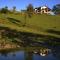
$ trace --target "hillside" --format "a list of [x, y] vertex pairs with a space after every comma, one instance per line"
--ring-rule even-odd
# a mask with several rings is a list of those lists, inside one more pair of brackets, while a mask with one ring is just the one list
[[[27, 16], [25, 20], [25, 16], [21, 14], [0, 14], [0, 37], [2, 36], [2, 38], [0, 38], [0, 40], [2, 40], [3, 37], [5, 41], [6, 40], [7, 40], [11, 42], [13, 41], [16, 45], [16, 41], [18, 43], [22, 43], [22, 44], [26, 43], [27, 45], [28, 41], [32, 42], [30, 41], [34, 41], [38, 42], [44, 40], [42, 41], [53, 40], [57, 41], [55, 40], [59, 41], [60, 39], [60, 16], [54, 16], [42, 14], [43, 15], [37, 15], [39, 14], [35, 15], [34, 15], [30, 18]], [[25, 27], [24, 25], [25, 23]]]
[[60, 31], [60, 16], [56, 16], [46, 15], [33, 15], [31, 18], [27, 17], [26, 20], [26, 26], [23, 27], [23, 26], [25, 22], [25, 20], [24, 15], [19, 14], [21, 15], [17, 14], [13, 15], [15, 14], [12, 14], [2, 15], [4, 14], [1, 15], [0, 13], [0, 26], [8, 27], [12, 29], [16, 29], [18, 31], [22, 31], [26, 32], [24, 31], [28, 32], [39, 33], [40, 35], [41, 31], [43, 33], [48, 33], [47, 30], [51, 29], [55, 31]]

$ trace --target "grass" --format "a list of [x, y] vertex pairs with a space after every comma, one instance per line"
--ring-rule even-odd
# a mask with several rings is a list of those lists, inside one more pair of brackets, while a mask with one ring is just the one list
[[57, 30], [60, 30], [59, 25], [60, 27], [60, 22], [59, 24], [60, 20], [60, 17], [59, 16], [55, 16], [45, 15], [37, 15], [33, 16], [30, 20], [29, 18], [29, 24], [39, 27], [44, 28], [42, 29], [47, 29], [56, 27]]
[[[27, 32], [29, 32], [39, 34], [50, 35], [60, 37], [60, 35], [58, 34], [51, 33], [47, 32], [48, 29], [52, 29], [58, 31], [60, 31], [60, 16], [56, 15], [57, 16], [45, 15], [47, 14], [38, 15], [40, 14], [34, 15], [30, 18], [27, 16], [26, 21], [26, 26], [23, 26], [25, 22], [25, 18], [24, 15], [20, 14], [9, 14], [3, 15], [5, 14], [0, 14], [0, 26], [9, 27], [10, 29], [14, 29], [18, 31]], [[9, 19], [10, 18], [12, 19]], [[20, 21], [20, 22], [19, 23], [19, 21]]]

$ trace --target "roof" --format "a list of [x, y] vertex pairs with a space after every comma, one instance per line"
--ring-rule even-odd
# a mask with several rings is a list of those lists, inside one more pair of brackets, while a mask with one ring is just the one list
[[42, 6], [41, 9], [43, 9], [47, 8], [47, 6]]

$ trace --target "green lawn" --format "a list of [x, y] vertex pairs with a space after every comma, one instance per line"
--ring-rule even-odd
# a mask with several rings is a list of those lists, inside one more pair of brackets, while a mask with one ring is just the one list
[[0, 14], [0, 26], [8, 27], [12, 29], [16, 29], [17, 31], [28, 32], [39, 34], [50, 35], [60, 37], [60, 34], [59, 34], [51, 33], [47, 32], [47, 30], [52, 29], [55, 31], [58, 31], [60, 33], [60, 16], [56, 15], [57, 16], [45, 15], [47, 14], [38, 15], [40, 14], [34, 15], [30, 18], [27, 16], [26, 21], [26, 26], [23, 26], [25, 22], [25, 16], [21, 14], [5, 14], [7, 15]]

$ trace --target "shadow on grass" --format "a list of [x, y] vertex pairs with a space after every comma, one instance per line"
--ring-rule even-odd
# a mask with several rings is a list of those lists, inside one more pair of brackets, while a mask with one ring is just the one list
[[13, 18], [8, 18], [10, 17], [6, 18], [11, 22], [19, 26], [20, 26], [21, 23], [22, 22]]
[[47, 29], [49, 30], [45, 30], [49, 33], [51, 33], [55, 34], [60, 35], [60, 31], [58, 31], [51, 29]]
[[[25, 46], [40, 46], [40, 44], [46, 45], [52, 43], [50, 44], [55, 44], [59, 43], [60, 45], [60, 38], [55, 37], [53, 36], [47, 35], [37, 34], [25, 32], [21, 32], [19, 31], [13, 30], [7, 27], [1, 27], [0, 25], [0, 32], [2, 37], [0, 38], [6, 38], [6, 37], [11, 40], [11, 42], [17, 43], [17, 44]], [[41, 43], [41, 41], [42, 41], [42, 42]]]

